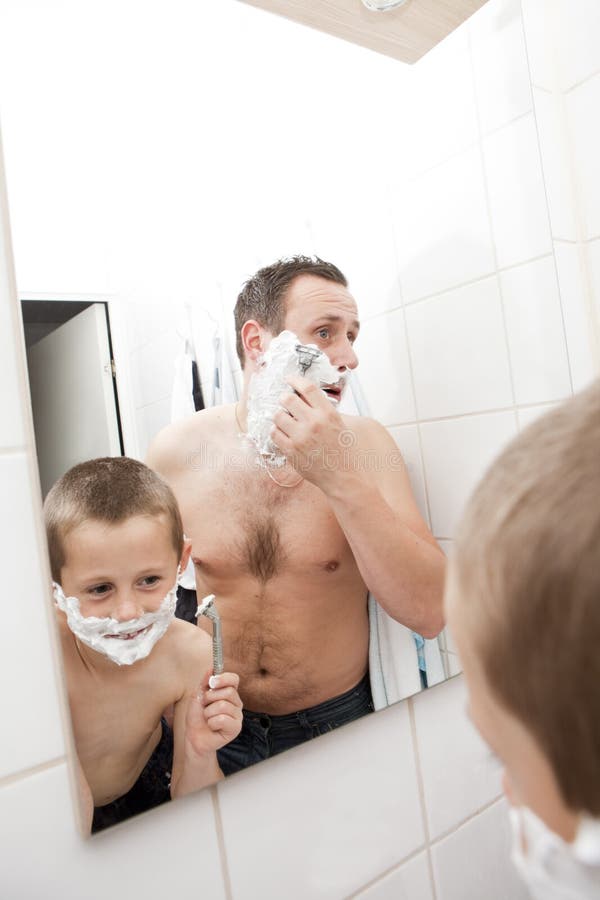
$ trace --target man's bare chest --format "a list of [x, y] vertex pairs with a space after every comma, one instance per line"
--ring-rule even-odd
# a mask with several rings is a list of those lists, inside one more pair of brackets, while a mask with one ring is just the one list
[[[234, 575], [249, 575], [264, 583], [279, 575], [336, 571], [342, 565], [355, 564], [344, 535], [324, 495], [307, 480], [293, 488], [284, 488], [272, 482], [266, 471], [259, 469], [239, 472], [223, 470], [219, 472], [201, 473], [194, 482], [189, 478], [179, 497], [185, 531], [192, 541], [192, 554], [196, 568], [207, 576]], [[282, 481], [291, 474], [276, 470], [275, 475]]]

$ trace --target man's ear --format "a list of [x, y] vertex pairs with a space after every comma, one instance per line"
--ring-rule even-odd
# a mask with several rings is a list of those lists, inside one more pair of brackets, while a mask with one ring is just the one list
[[240, 333], [246, 360], [255, 363], [260, 355], [266, 350], [271, 337], [271, 334], [256, 321], [251, 319], [246, 321], [243, 325]]

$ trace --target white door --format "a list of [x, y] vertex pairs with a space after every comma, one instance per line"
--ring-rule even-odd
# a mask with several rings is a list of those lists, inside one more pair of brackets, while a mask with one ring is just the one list
[[114, 391], [106, 316], [103, 304], [94, 304], [43, 338], [29, 349], [28, 357], [30, 386], [38, 461], [43, 497], [57, 479], [76, 463], [95, 457], [121, 455], [118, 421]]

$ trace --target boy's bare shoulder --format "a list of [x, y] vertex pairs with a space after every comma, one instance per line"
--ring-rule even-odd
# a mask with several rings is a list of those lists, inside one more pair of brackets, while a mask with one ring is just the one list
[[[191, 666], [199, 679], [212, 664], [212, 641], [208, 634], [194, 624], [178, 619], [173, 619], [163, 639], [165, 643], [164, 649], [175, 661], [177, 668], [187, 672]], [[198, 671], [199, 667], [203, 671]]]

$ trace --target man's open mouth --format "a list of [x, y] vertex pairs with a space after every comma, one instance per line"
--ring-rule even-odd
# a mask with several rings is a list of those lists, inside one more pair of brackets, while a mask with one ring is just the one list
[[335, 402], [339, 402], [341, 398], [343, 389], [343, 382], [340, 382], [334, 385], [321, 385], [321, 389], [326, 393], [329, 398]]
[[133, 632], [114, 634], [105, 635], [106, 639], [107, 638], [122, 640], [132, 640], [138, 637], [148, 631], [152, 626], [151, 624], [143, 628]]

